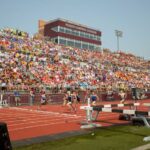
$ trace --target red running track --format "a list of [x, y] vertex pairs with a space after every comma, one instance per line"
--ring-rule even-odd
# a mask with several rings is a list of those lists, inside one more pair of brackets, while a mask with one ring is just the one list
[[[84, 120], [85, 120], [85, 111], [79, 109], [79, 105], [76, 113], [74, 113], [70, 112], [67, 107], [63, 107], [60, 105], [46, 105], [41, 108], [41, 110], [37, 110], [37, 106], [22, 106], [18, 107], [0, 108], [0, 122], [4, 122], [8, 124], [7, 125], [11, 141], [21, 140], [35, 137], [54, 134], [61, 133], [69, 131], [73, 131], [80, 130], [80, 126], [81, 126], [80, 122]], [[103, 126], [110, 126], [115, 124], [126, 123], [128, 122], [119, 120], [118, 119], [119, 114], [115, 113], [113, 113], [101, 112], [101, 114], [98, 119], [98, 123], [102, 125]], [[144, 100], [140, 101], [137, 101], [141, 103], [141, 106], [137, 109], [146, 111], [150, 108], [142, 106], [142, 103], [147, 102], [145, 103], [150, 103], [150, 100]], [[101, 104], [110, 104], [119, 103], [119, 101], [114, 101], [116, 102], [101, 102]], [[125, 102], [128, 103], [132, 101], [130, 101]]]

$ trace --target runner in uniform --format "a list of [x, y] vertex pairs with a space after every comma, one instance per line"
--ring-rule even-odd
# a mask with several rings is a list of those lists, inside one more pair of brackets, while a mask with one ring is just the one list
[[97, 95], [93, 90], [92, 93], [90, 97], [91, 102], [92, 103], [90, 104], [95, 106], [96, 105], [96, 101], [99, 100], [98, 96]]
[[74, 105], [75, 111], [77, 111], [78, 105], [79, 103], [80, 105], [80, 98], [78, 94], [79, 93], [75, 91], [72, 93], [72, 97]]
[[126, 89], [124, 84], [122, 82], [119, 87], [119, 95], [121, 99], [120, 103], [124, 103], [125, 102], [126, 94]]
[[63, 105], [61, 106], [66, 106], [67, 105], [68, 93], [66, 92], [63, 98]]
[[40, 109], [42, 105], [46, 105], [47, 103], [46, 94], [44, 90], [42, 90], [41, 95], [40, 104], [38, 108], [39, 109]]
[[76, 112], [76, 110], [74, 106], [73, 107], [74, 97], [73, 92], [72, 94], [69, 90], [68, 92], [67, 103], [67, 105], [69, 108], [71, 112]]

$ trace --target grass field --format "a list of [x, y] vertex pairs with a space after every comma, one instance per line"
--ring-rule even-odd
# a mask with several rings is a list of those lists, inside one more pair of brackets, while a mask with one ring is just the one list
[[51, 141], [49, 142], [36, 144], [24, 147], [13, 148], [15, 149], [13, 150], [129, 150], [136, 147], [149, 143], [150, 143], [150, 142], [144, 142], [143, 139], [146, 136], [150, 136], [150, 129], [145, 127], [129, 126], [114, 126], [112, 127], [102, 128], [96, 129], [90, 132], [89, 134], [85, 135], [67, 138], [55, 141]]

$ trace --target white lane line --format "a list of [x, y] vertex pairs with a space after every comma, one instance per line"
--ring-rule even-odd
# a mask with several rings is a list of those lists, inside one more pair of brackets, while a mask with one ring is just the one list
[[81, 119], [85, 117], [77, 117], [75, 118], [71, 117], [73, 118], [69, 118], [65, 117], [67, 118], [57, 118], [47, 119], [46, 118], [41, 120], [37, 119], [32, 119], [28, 120], [30, 119], [26, 120], [21, 120], [20, 122], [12, 121], [11, 122], [7, 121], [7, 123], [9, 126], [13, 126], [17, 125], [15, 126], [19, 125], [23, 125], [27, 124], [27, 125], [31, 123], [40, 123], [41, 121], [41, 123], [46, 121], [51, 122], [62, 120], [66, 120], [67, 119], [67, 120], [72, 119]]
[[16, 113], [18, 114], [11, 114], [13, 113], [5, 115], [1, 114], [0, 112], [0, 116], [2, 115], [2, 118], [1, 116], [0, 118], [5, 119], [3, 118], [8, 119], [6, 118], [10, 119], [13, 118], [11, 119], [16, 118], [16, 119], [19, 118], [17, 119], [23, 118], [27, 118], [27, 116], [30, 117], [49, 117], [47, 118], [56, 117], [81, 117], [81, 115], [65, 115], [60, 113], [59, 115], [47, 114], [42, 114], [44, 113], [40, 114], [34, 114], [36, 113], [31, 114], [28, 114], [24, 113], [20, 114]]
[[81, 120], [77, 119], [73, 119], [73, 120], [65, 122], [66, 121], [62, 121], [53, 123], [47, 123], [43, 124], [43, 123], [40, 125], [28, 126], [20, 128], [19, 128], [13, 129], [15, 128], [11, 129], [9, 127], [9, 132], [17, 131], [26, 129], [35, 128], [48, 126], [52, 125], [63, 124], [76, 122]]
[[24, 122], [19, 122], [15, 124], [15, 122], [13, 123], [12, 121], [10, 125], [8, 122], [8, 125], [9, 127], [14, 126], [26, 125], [33, 124], [41, 123], [41, 124], [45, 122], [58, 122], [60, 120], [64, 120], [68, 119], [66, 120], [70, 119], [74, 119], [72, 120], [77, 119], [81, 119], [84, 117], [64, 117], [66, 118], [62, 117], [64, 118], [59, 118], [47, 119], [43, 119], [37, 120], [39, 119], [32, 120], [34, 119], [30, 120], [32, 119], [28, 120], [24, 120]]
[[[16, 126], [22, 125], [26, 125], [25, 129], [26, 128], [31, 128], [32, 126], [27, 126], [28, 125], [31, 123], [41, 124], [39, 123], [43, 124], [43, 122], [47, 124], [46, 125], [50, 125], [46, 123], [49, 121], [51, 125], [52, 124], [57, 124], [64, 123], [65, 121], [66, 120], [70, 122], [72, 122], [76, 120], [80, 120], [85, 117], [83, 116], [82, 116], [75, 114], [70, 114], [54, 112], [44, 111], [31, 110], [29, 109], [15, 107], [11, 107], [10, 109], [9, 107], [9, 110], [13, 110], [13, 112], [14, 113], [9, 112], [10, 115], [8, 115], [6, 116], [12, 118], [16, 119], [18, 118], [17, 122], [18, 121], [22, 122], [21, 123], [17, 123], [15, 124], [16, 121], [8, 121], [8, 123], [14, 123], [7, 126], [11, 127], [9, 128], [13, 127], [14, 128]], [[24, 127], [22, 128], [16, 128], [19, 129], [24, 129]], [[39, 122], [39, 117], [40, 118], [43, 118], [41, 119], [40, 120]], [[28, 114], [24, 114], [27, 112], [28, 112]], [[16, 112], [14, 112], [15, 109]], [[52, 120], [49, 120], [50, 118]], [[39, 125], [37, 125], [38, 128]], [[34, 126], [32, 127], [36, 127], [36, 126]], [[19, 110], [19, 115], [18, 113]], [[58, 121], [60, 120], [61, 122]], [[51, 123], [54, 122], [56, 123]], [[29, 118], [31, 119], [28, 119]], [[43, 120], [44, 119], [46, 120]], [[62, 121], [63, 119], [63, 122]]]
[[12, 107], [8, 109], [17, 110], [18, 110], [30, 112], [38, 113], [39, 115], [39, 113], [42, 114], [47, 114], [58, 115], [71, 116], [78, 116], [75, 114], [69, 114], [57, 112], [47, 111], [37, 110], [24, 108], [14, 107]]

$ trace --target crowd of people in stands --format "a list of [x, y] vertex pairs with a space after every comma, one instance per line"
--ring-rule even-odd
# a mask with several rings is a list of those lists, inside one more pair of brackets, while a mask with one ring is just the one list
[[132, 55], [132, 54], [119, 51], [115, 52], [111, 52], [110, 50], [106, 49], [99, 51], [92, 51], [84, 49], [81, 49], [55, 44], [48, 40], [40, 39], [36, 37], [31, 37], [25, 32], [8, 28], [9, 29], [1, 29], [0, 32], [0, 83], [1, 87], [7, 87], [7, 90], [29, 90], [32, 88], [36, 88], [36, 89], [45, 87], [48, 89], [57, 89], [59, 92], [65, 89], [77, 89], [84, 90], [88, 89], [106, 91], [110, 93], [113, 91], [119, 91], [119, 89], [123, 89], [128, 91], [132, 88], [136, 87], [143, 90], [150, 90], [150, 61], [145, 60], [142, 58]]

